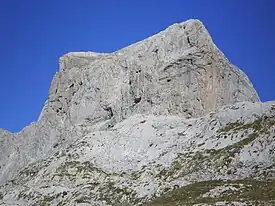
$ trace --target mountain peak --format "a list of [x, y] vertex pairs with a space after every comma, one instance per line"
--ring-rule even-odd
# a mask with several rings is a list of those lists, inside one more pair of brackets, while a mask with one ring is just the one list
[[[204, 25], [198, 20], [192, 19], [181, 23], [177, 23], [150, 37], [112, 53], [78, 52], [71, 52], [64, 55], [59, 60], [60, 68], [53, 78], [48, 97], [38, 121], [24, 128], [21, 132], [13, 134], [0, 130], [2, 154], [0, 160], [0, 201], [14, 205], [69, 204], [82, 203], [104, 205], [113, 205], [117, 204], [136, 205], [147, 202], [160, 194], [185, 186], [196, 181], [206, 181], [212, 187], [196, 199], [215, 194], [223, 186], [230, 190], [228, 184], [219, 179], [230, 179], [233, 186], [240, 187], [234, 179], [240, 178], [261, 177], [260, 167], [267, 167], [263, 170], [269, 178], [275, 175], [269, 170], [274, 163], [272, 142], [275, 124], [275, 106], [273, 102], [261, 103], [256, 91], [246, 75], [229, 61], [215, 45]], [[246, 192], [251, 182], [242, 185]], [[266, 182], [260, 182], [263, 193]], [[190, 203], [189, 193], [188, 198], [185, 203]], [[210, 180], [220, 180], [216, 182]]]
[[215, 45], [203, 24], [198, 20], [191, 19], [182, 23], [174, 24], [165, 30], [146, 39], [109, 54], [102, 54], [91, 52], [76, 52], [67, 54], [60, 59], [60, 72], [55, 76], [50, 90], [49, 97], [44, 115], [50, 114], [65, 117], [69, 115], [73, 124], [82, 125], [85, 119], [91, 119], [93, 123], [108, 120], [110, 111], [106, 108], [112, 108], [111, 121], [118, 122], [131, 115], [139, 113], [151, 113], [156, 115], [169, 114], [177, 114], [187, 117], [200, 117], [225, 105], [243, 101], [259, 101], [258, 95], [246, 75], [233, 65], [229, 61]]

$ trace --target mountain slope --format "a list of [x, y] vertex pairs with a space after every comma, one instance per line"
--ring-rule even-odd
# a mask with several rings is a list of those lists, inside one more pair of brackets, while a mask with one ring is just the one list
[[[75, 205], [79, 204], [96, 205], [137, 205], [141, 204], [158, 205], [191, 205], [199, 203], [224, 205], [226, 201], [243, 202], [249, 204], [256, 204], [256, 200], [263, 204], [271, 204], [274, 199], [272, 195], [274, 183], [275, 102], [261, 103], [255, 90], [246, 75], [236, 67], [232, 65], [215, 45], [203, 24], [197, 20], [190, 20], [172, 26], [147, 39], [113, 53], [105, 54], [90, 52], [75, 52], [67, 54], [60, 58], [60, 70], [56, 73], [51, 85], [48, 98], [37, 122], [28, 126], [18, 133], [13, 134], [0, 130], [1, 150], [3, 154], [0, 158], [0, 205]], [[255, 194], [255, 184], [259, 186]]]
[[[162, 194], [172, 190], [172, 194], [177, 192], [178, 188], [184, 188], [190, 184], [194, 186], [195, 194], [181, 192], [188, 197], [179, 198], [184, 203], [214, 202], [218, 200], [232, 200], [244, 202], [254, 201], [255, 196], [250, 194], [254, 191], [255, 184], [262, 187], [259, 200], [265, 203], [274, 199], [273, 193], [275, 172], [274, 168], [275, 160], [275, 102], [266, 103], [240, 103], [233, 106], [225, 106], [218, 111], [197, 119], [187, 119], [175, 116], [158, 116], [136, 115], [114, 126], [110, 131], [96, 131], [79, 139], [69, 146], [64, 148], [47, 159], [41, 160], [29, 165], [20, 171], [15, 178], [0, 188], [5, 195], [4, 202], [12, 202], [20, 200], [27, 205], [31, 203], [38, 205], [50, 203], [54, 205], [73, 205], [80, 202], [86, 202], [90, 204], [94, 201], [98, 201], [112, 205], [119, 203], [135, 205], [147, 202]], [[167, 201], [167, 195], [153, 201], [152, 205], [161, 201], [161, 205]], [[178, 195], [173, 195], [169, 202], [177, 201]], [[221, 188], [228, 193], [220, 192], [222, 196], [215, 197]], [[231, 196], [237, 192], [237, 198]], [[200, 184], [207, 185], [203, 189]], [[269, 194], [265, 191], [269, 188]]]

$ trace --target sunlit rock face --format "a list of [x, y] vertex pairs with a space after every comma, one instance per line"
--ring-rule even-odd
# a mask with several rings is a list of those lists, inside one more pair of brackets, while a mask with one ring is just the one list
[[[255, 90], [246, 75], [236, 67], [232, 65], [215, 45], [203, 24], [197, 20], [189, 20], [182, 23], [172, 25], [165, 30], [147, 39], [112, 53], [76, 52], [68, 53], [59, 59], [60, 68], [53, 79], [47, 100], [38, 120], [15, 135], [0, 129], [1, 152], [0, 161], [0, 205], [75, 205], [79, 204], [94, 205], [137, 205], [141, 204], [162, 205], [187, 205], [200, 203], [222, 205], [229, 201], [236, 205], [247, 204], [254, 204], [256, 194], [258, 202], [272, 205], [273, 197], [275, 150], [275, 102], [261, 103]], [[255, 184], [259, 185], [257, 194], [253, 193]], [[191, 199], [189, 191], [194, 192]]]
[[224, 105], [233, 104], [237, 102], [248, 101], [256, 102], [260, 100], [252, 85], [244, 73], [230, 63], [214, 44], [209, 34], [201, 22], [196, 20], [190, 20], [183, 23], [173, 25], [161, 32], [147, 39], [113, 53], [109, 54], [99, 54], [90, 52], [84, 53], [69, 53], [60, 58], [60, 70], [56, 75], [53, 81], [46, 106], [47, 110], [43, 111], [42, 117], [52, 114], [69, 118], [73, 124], [81, 128], [105, 120], [111, 120], [111, 124], [122, 120], [134, 114], [144, 113], [158, 115], [178, 115], [186, 117], [198, 117], [206, 114]]

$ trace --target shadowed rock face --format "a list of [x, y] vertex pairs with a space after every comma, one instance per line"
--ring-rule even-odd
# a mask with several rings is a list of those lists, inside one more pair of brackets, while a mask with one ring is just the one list
[[[254, 135], [249, 128], [246, 133], [240, 132], [230, 139], [218, 140], [221, 134], [227, 136], [220, 131], [227, 124], [239, 122], [246, 125], [265, 115], [270, 119], [263, 119], [262, 127], [272, 133], [274, 113], [274, 105], [261, 103], [255, 90], [245, 74], [229, 62], [215, 45], [203, 24], [197, 20], [190, 20], [172, 26], [151, 37], [113, 53], [105, 54], [90, 52], [77, 52], [69, 53], [60, 58], [60, 69], [55, 75], [50, 88], [49, 95], [38, 121], [28, 126], [18, 133], [13, 134], [0, 130], [1, 150], [4, 154], [0, 156], [0, 184], [4, 184], [9, 178], [16, 182], [17, 194], [26, 194], [20, 186], [28, 184], [49, 186], [48, 181], [71, 188], [71, 202], [79, 194], [72, 191], [79, 191], [78, 185], [89, 183], [84, 179], [88, 174], [93, 176], [95, 182], [102, 185], [90, 199], [90, 203], [98, 200], [101, 193], [107, 193], [106, 188], [112, 190], [123, 184], [131, 191], [126, 197], [111, 193], [112, 204], [124, 198], [127, 203], [140, 200], [145, 201], [163, 192], [167, 188], [158, 186], [163, 184], [169, 187], [176, 185], [185, 186], [189, 177], [195, 181], [209, 180], [217, 178], [216, 173], [225, 179], [228, 168], [223, 169], [223, 165], [215, 166], [216, 162], [207, 164], [203, 161], [198, 164], [204, 166], [196, 171], [179, 170], [186, 175], [174, 173], [174, 164], [183, 152], [195, 155], [200, 154], [219, 156], [223, 147], [229, 153], [233, 150], [227, 147], [245, 139], [246, 135]], [[261, 139], [267, 145], [261, 145], [261, 155], [271, 157], [269, 146], [275, 143], [262, 134]], [[7, 201], [24, 205], [25, 198], [19, 197], [18, 203], [13, 197], [9, 186], [2, 186]], [[242, 170], [234, 164], [229, 169], [238, 171], [233, 178], [240, 176], [244, 178], [250, 176], [251, 164]], [[237, 147], [240, 157], [236, 157], [236, 162], [242, 162], [237, 158], [242, 158], [246, 161], [252, 159], [251, 155]], [[39, 199], [29, 201], [35, 204], [42, 204], [44, 200], [37, 194], [27, 194]], [[183, 165], [188, 163], [188, 167], [193, 168], [188, 158], [182, 157]], [[75, 176], [81, 177], [81, 184], [74, 185]], [[218, 150], [217, 154], [208, 154], [205, 150]], [[266, 167], [275, 161], [267, 158]], [[136, 172], [139, 176], [137, 180], [133, 180], [132, 175]], [[155, 173], [151, 178], [146, 172]], [[55, 188], [53, 193], [58, 194], [59, 189]], [[148, 187], [143, 185], [151, 182]], [[124, 173], [125, 177], [117, 174]], [[260, 159], [261, 164], [266, 161]], [[256, 135], [261, 135], [258, 130]], [[27, 164], [28, 168], [22, 169]], [[162, 173], [166, 179], [162, 179]], [[167, 178], [172, 180], [167, 182]]]

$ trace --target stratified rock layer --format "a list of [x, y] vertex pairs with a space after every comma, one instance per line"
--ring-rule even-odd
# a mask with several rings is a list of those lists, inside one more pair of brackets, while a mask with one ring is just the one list
[[[152, 200], [151, 204], [156, 205], [174, 201], [174, 195], [192, 190], [189, 185], [199, 182], [200, 188], [206, 188], [190, 201], [188, 197], [177, 195], [177, 203], [184, 204], [199, 203], [211, 199], [211, 204], [228, 200], [225, 194], [232, 196], [238, 203], [243, 197], [224, 192], [242, 188], [239, 184], [243, 184], [243, 189], [236, 190], [241, 195], [242, 191], [255, 190], [248, 184], [257, 180], [259, 185], [273, 185], [265, 181], [274, 180], [274, 149], [275, 102], [261, 103], [255, 90], [245, 74], [229, 62], [223, 54], [218, 50], [204, 26], [197, 20], [189, 20], [182, 23], [173, 25], [161, 32], [147, 39], [113, 53], [103, 54], [88, 52], [69, 53], [60, 58], [60, 70], [56, 73], [51, 85], [48, 98], [37, 122], [28, 126], [18, 133], [13, 134], [0, 130], [1, 151], [0, 164], [0, 204], [7, 205], [72, 205], [83, 203], [90, 205], [111, 205], [120, 204], [133, 205], [142, 204]], [[272, 200], [265, 190], [259, 200], [268, 205]], [[239, 183], [234, 180], [248, 178], [247, 182]], [[251, 203], [255, 194], [245, 197]], [[225, 180], [231, 180], [230, 184], [226, 185]], [[213, 198], [216, 194], [220, 194], [218, 199]]]

